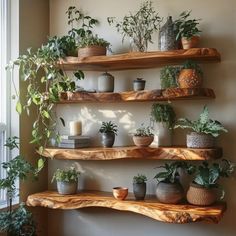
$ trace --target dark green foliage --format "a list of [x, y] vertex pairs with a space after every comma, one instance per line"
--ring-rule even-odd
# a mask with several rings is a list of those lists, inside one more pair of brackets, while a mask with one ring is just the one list
[[140, 184], [144, 183], [148, 180], [147, 179], [146, 175], [141, 174], [137, 174], [139, 175], [133, 177], [133, 183]]
[[156, 103], [152, 105], [151, 112], [151, 119], [156, 122], [159, 122], [166, 123], [167, 127], [170, 129], [172, 129], [174, 127], [176, 119], [176, 115], [174, 110], [172, 106], [168, 104], [164, 104]]
[[195, 121], [192, 121], [186, 118], [182, 118], [178, 119], [176, 124], [174, 128], [190, 129], [198, 133], [203, 133], [213, 135], [211, 136], [216, 137], [220, 135], [220, 132], [227, 132], [227, 131], [219, 121], [210, 119], [209, 116], [209, 112], [207, 106], [204, 106], [202, 113], [200, 115], [199, 119]]
[[161, 86], [162, 89], [173, 88], [174, 88], [178, 87], [177, 83], [177, 79], [180, 72], [180, 67], [176, 66], [167, 66], [163, 68], [162, 68], [160, 72], [160, 76]]
[[113, 134], [117, 135], [117, 130], [118, 132], [117, 127], [118, 126], [111, 121], [107, 122], [102, 122], [102, 125], [99, 130], [100, 133], [115, 133]]
[[69, 169], [65, 170], [57, 169], [53, 176], [52, 181], [53, 182], [54, 180], [64, 182], [72, 182], [77, 181], [79, 176], [80, 176], [80, 172], [78, 171], [73, 167], [72, 167]]
[[166, 183], [178, 183], [180, 175], [179, 174], [179, 169], [185, 170], [189, 173], [187, 174], [192, 174], [193, 172], [193, 167], [187, 163], [182, 161], [175, 161], [177, 162], [166, 163], [162, 166], [156, 167], [159, 168], [163, 168], [164, 170], [156, 174], [154, 178], [159, 182], [162, 181]]
[[197, 73], [202, 77], [203, 77], [203, 72], [201, 68], [198, 63], [195, 62], [191, 60], [187, 60], [182, 66], [181, 69], [192, 69], [196, 70]]
[[192, 37], [192, 36], [199, 35], [201, 31], [198, 28], [199, 23], [200, 19], [189, 19], [190, 15], [191, 15], [191, 11], [185, 11], [180, 14], [179, 19], [178, 19], [175, 21], [174, 22], [176, 33], [176, 39], [177, 41], [183, 37], [187, 38], [188, 39]]
[[153, 136], [153, 134], [150, 127], [149, 126], [145, 127], [144, 124], [141, 124], [141, 127], [135, 130], [137, 131], [132, 135], [137, 136], [145, 137], [148, 136]]
[[144, 51], [147, 47], [148, 42], [152, 43], [152, 34], [159, 29], [160, 23], [162, 20], [160, 16], [156, 12], [153, 7], [151, 1], [146, 1], [141, 4], [141, 5], [139, 10], [135, 13], [133, 14], [131, 13], [130, 12], [128, 16], [124, 16], [123, 21], [116, 21], [115, 17], [109, 17], [107, 18], [109, 25], [114, 24], [117, 29], [117, 31], [121, 33], [123, 37], [122, 39], [122, 43], [125, 37], [132, 38], [134, 42], [134, 43], [139, 50], [140, 51]]

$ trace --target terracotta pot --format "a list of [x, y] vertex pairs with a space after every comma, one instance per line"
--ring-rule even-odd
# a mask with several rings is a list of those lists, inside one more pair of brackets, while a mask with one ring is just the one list
[[216, 200], [216, 189], [214, 188], [208, 189], [196, 184], [192, 183], [189, 188], [187, 192], [187, 200], [190, 204], [202, 206], [207, 206], [213, 204]]
[[188, 39], [183, 37], [182, 39], [181, 37], [181, 41], [183, 49], [197, 48], [200, 40], [200, 37], [198, 36], [192, 36], [192, 37]]
[[195, 69], [182, 69], [180, 72], [179, 76], [177, 80], [178, 83], [180, 88], [200, 88], [202, 85], [202, 78], [199, 74]]
[[133, 136], [133, 141], [136, 146], [141, 147], [147, 147], [153, 142], [154, 138], [154, 136]]
[[190, 148], [211, 148], [215, 146], [215, 139], [212, 135], [208, 134], [193, 132], [189, 133], [191, 134], [187, 134], [187, 147]]
[[161, 181], [161, 182], [158, 183], [156, 190], [156, 196], [159, 201], [163, 203], [171, 204], [175, 204], [180, 202], [184, 197], [184, 190], [181, 184], [179, 183], [166, 183]]
[[128, 193], [128, 188], [118, 187], [114, 187], [113, 190], [113, 196], [118, 200], [123, 200], [127, 197]]
[[94, 56], [106, 55], [106, 47], [100, 46], [89, 46], [91, 47], [79, 48], [78, 51], [78, 57], [80, 58]]

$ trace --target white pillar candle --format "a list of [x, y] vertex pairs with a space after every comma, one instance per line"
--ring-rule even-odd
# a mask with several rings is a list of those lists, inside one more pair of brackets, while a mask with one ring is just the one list
[[81, 135], [82, 133], [82, 122], [80, 121], [70, 121], [69, 124], [69, 131], [70, 135], [74, 136], [75, 135]]

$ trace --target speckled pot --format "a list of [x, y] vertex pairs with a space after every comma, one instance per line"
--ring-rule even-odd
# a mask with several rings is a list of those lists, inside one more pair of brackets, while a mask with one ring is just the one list
[[187, 147], [190, 148], [211, 148], [215, 146], [215, 139], [212, 135], [208, 134], [192, 132], [189, 134], [187, 134]]
[[180, 72], [179, 76], [177, 80], [178, 84], [180, 88], [200, 88], [202, 85], [202, 80], [203, 80], [201, 76], [199, 75], [195, 69], [182, 69]]
[[158, 183], [156, 191], [156, 196], [159, 201], [163, 203], [172, 204], [176, 204], [180, 202], [184, 197], [184, 190], [181, 184], [179, 183], [166, 183], [161, 181], [161, 182]]

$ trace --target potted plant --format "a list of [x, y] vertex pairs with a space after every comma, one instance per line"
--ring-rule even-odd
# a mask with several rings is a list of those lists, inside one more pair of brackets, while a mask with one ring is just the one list
[[133, 177], [133, 192], [136, 200], [144, 200], [146, 193], [146, 184], [147, 178], [146, 176], [142, 174], [138, 174], [138, 175]]
[[149, 126], [145, 127], [144, 124], [141, 124], [141, 127], [135, 130], [137, 131], [133, 134], [133, 141], [136, 146], [141, 147], [148, 147], [153, 141], [154, 140], [154, 136], [152, 132], [151, 133], [151, 128]]
[[203, 73], [201, 68], [196, 62], [189, 60], [182, 65], [178, 78], [178, 84], [180, 88], [200, 88], [202, 85], [203, 77]]
[[178, 87], [177, 80], [178, 77], [180, 72], [180, 67], [178, 66], [166, 66], [160, 70], [160, 77], [161, 85], [161, 89], [175, 88]]
[[151, 1], [145, 1], [145, 2], [141, 4], [140, 8], [137, 12], [133, 14], [131, 13], [128, 15], [124, 16], [123, 20], [122, 21], [118, 21], [113, 17], [109, 17], [107, 18], [108, 22], [110, 25], [114, 24], [117, 29], [118, 32], [122, 34], [123, 38], [122, 37], [122, 41], [123, 43], [125, 37], [127, 37], [132, 41], [131, 46], [135, 47], [131, 50], [134, 51], [138, 51], [143, 52], [147, 51], [148, 43], [152, 43], [152, 34], [158, 30], [160, 25], [160, 23], [162, 20], [158, 13], [154, 10], [153, 6]]
[[174, 110], [172, 106], [168, 104], [164, 104], [156, 103], [152, 105], [151, 112], [151, 119], [153, 122], [153, 129], [155, 134], [154, 137], [154, 141], [155, 145], [160, 146], [172, 146], [172, 142], [173, 130], [176, 119], [176, 115]]
[[209, 116], [209, 111], [207, 107], [208, 106], [204, 106], [203, 110], [198, 119], [194, 121], [192, 121], [186, 118], [182, 118], [178, 119], [176, 123], [175, 128], [189, 129], [194, 131], [188, 134], [187, 135], [187, 147], [192, 148], [211, 148], [215, 146], [215, 138], [219, 136], [221, 132], [227, 132], [227, 131], [219, 121], [210, 119]]
[[99, 131], [101, 134], [101, 140], [103, 147], [112, 147], [114, 143], [115, 139], [115, 135], [117, 135], [117, 125], [115, 124], [111, 121], [107, 122], [102, 122], [102, 126], [100, 127]]
[[235, 166], [235, 164], [234, 164], [229, 161], [225, 159], [224, 159], [219, 163], [213, 163], [209, 164], [205, 161], [200, 165], [194, 167], [195, 176], [187, 192], [187, 199], [190, 204], [203, 206], [207, 206], [213, 204], [217, 199], [217, 188], [221, 188], [221, 194], [220, 199], [224, 199], [224, 191], [218, 182], [220, 178], [224, 177], [228, 177], [233, 173]]
[[81, 58], [85, 57], [94, 56], [106, 55], [106, 52], [109, 47], [110, 43], [103, 39], [104, 38], [100, 38], [96, 35], [88, 34], [86, 34], [81, 40], [78, 45], [78, 57]]
[[[19, 236], [23, 235], [32, 236], [37, 236], [36, 229], [36, 225], [33, 219], [31, 211], [30, 213], [23, 202], [13, 207], [13, 201], [18, 195], [18, 191], [17, 180], [23, 181], [27, 179], [31, 175], [36, 175], [37, 171], [30, 163], [25, 160], [23, 156], [18, 155], [8, 162], [3, 162], [2, 167], [5, 173], [6, 173], [6, 177], [0, 179], [0, 189], [6, 191], [7, 197], [7, 207], [4, 211], [3, 208], [0, 213], [0, 233], [7, 233], [8, 236]], [[13, 137], [8, 139], [5, 145], [12, 151], [15, 149], [18, 149], [18, 145], [19, 145], [17, 137]]]
[[59, 169], [56, 170], [53, 176], [52, 181], [52, 183], [55, 179], [57, 183], [57, 189], [58, 193], [63, 195], [74, 194], [77, 192], [78, 183], [78, 179], [80, 175], [80, 172], [78, 171], [73, 167], [70, 168], [65, 170]]
[[174, 22], [175, 26], [176, 34], [176, 39], [177, 41], [181, 40], [182, 45], [183, 49], [188, 49], [197, 47], [199, 42], [199, 35], [201, 32], [198, 27], [200, 19], [189, 19], [190, 14], [191, 16], [191, 11], [185, 11], [180, 14], [179, 19], [178, 19]]
[[186, 170], [190, 173], [191, 171], [191, 166], [190, 166], [185, 162], [177, 161], [169, 164], [170, 163], [166, 163], [164, 164], [166, 165], [157, 167], [158, 168], [163, 168], [164, 170], [156, 174], [154, 178], [158, 181], [157, 187], [156, 190], [156, 196], [160, 202], [165, 203], [172, 204], [176, 204], [183, 200], [184, 196], [185, 196], [183, 187], [182, 186], [179, 179], [180, 177], [179, 170], [180, 168]]

